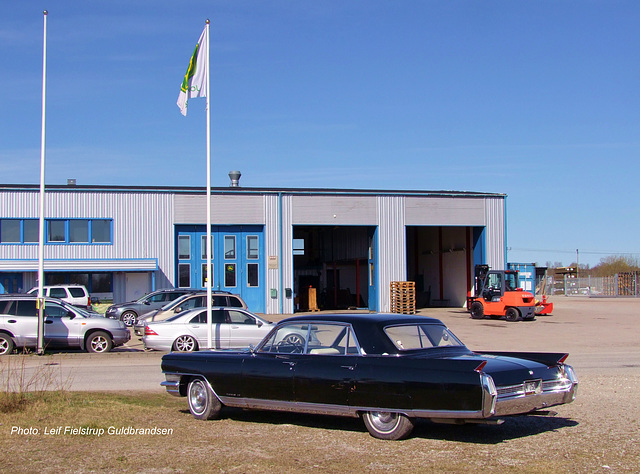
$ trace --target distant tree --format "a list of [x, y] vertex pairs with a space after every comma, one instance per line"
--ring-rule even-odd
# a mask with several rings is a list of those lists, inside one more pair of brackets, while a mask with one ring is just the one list
[[619, 273], [638, 271], [640, 270], [638, 259], [630, 256], [619, 256], [611, 255], [613, 256], [608, 256], [601, 259], [599, 264], [593, 267], [591, 274], [598, 277], [612, 276]]

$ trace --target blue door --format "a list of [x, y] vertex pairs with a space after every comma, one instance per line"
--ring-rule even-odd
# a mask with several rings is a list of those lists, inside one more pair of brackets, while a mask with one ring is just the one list
[[11, 293], [23, 293], [29, 289], [22, 288], [23, 278], [21, 273], [2, 273], [0, 276], [0, 294]]
[[[240, 295], [252, 312], [264, 312], [266, 296], [264, 282], [264, 235], [262, 226], [212, 226], [212, 289]], [[177, 262], [177, 286], [206, 289], [206, 253], [206, 226], [180, 226], [176, 228]]]
[[377, 227], [369, 229], [368, 234], [368, 282], [369, 286], [368, 299], [368, 307], [370, 311], [378, 311], [377, 288], [378, 284], [377, 273]]

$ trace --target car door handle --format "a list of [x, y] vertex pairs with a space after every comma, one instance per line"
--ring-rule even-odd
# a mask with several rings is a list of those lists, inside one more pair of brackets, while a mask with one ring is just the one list
[[11, 320], [6, 321], [9, 323], [17, 323], [17, 320], [9, 319]]
[[340, 367], [343, 368], [353, 371], [354, 370], [354, 366], [343, 365], [343, 366]]
[[288, 364], [291, 370], [292, 369], [295, 367], [296, 363], [297, 362], [290, 361], [286, 361], [284, 362], [282, 363], [284, 364]]
[[53, 320], [48, 319], [50, 320], [45, 320], [44, 323], [47, 324], [53, 324]]

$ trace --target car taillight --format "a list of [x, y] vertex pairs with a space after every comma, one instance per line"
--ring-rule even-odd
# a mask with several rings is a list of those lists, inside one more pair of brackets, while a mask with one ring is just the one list
[[88, 297], [88, 305], [86, 306], [90, 306], [92, 305], [91, 301], [91, 297], [89, 295]]
[[147, 326], [145, 326], [145, 332], [144, 330], [145, 336], [157, 336], [158, 334], [153, 330]]

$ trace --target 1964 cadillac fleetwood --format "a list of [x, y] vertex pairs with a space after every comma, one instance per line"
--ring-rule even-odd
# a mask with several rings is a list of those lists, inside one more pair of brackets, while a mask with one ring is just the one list
[[208, 351], [196, 353], [170, 353], [162, 357], [162, 368], [167, 380], [161, 384], [173, 395], [187, 397], [191, 413], [198, 419], [219, 418], [222, 406], [361, 417], [371, 435], [383, 439], [402, 439], [410, 434], [416, 418], [426, 418], [435, 422], [474, 423], [500, 423], [504, 416], [533, 413], [544, 414], [546, 408], [575, 400], [578, 382], [572, 367], [564, 363], [568, 355], [563, 353], [539, 353], [473, 352], [464, 346], [441, 321], [427, 317], [390, 314], [321, 314], [292, 317], [280, 322], [257, 347], [242, 351]]

